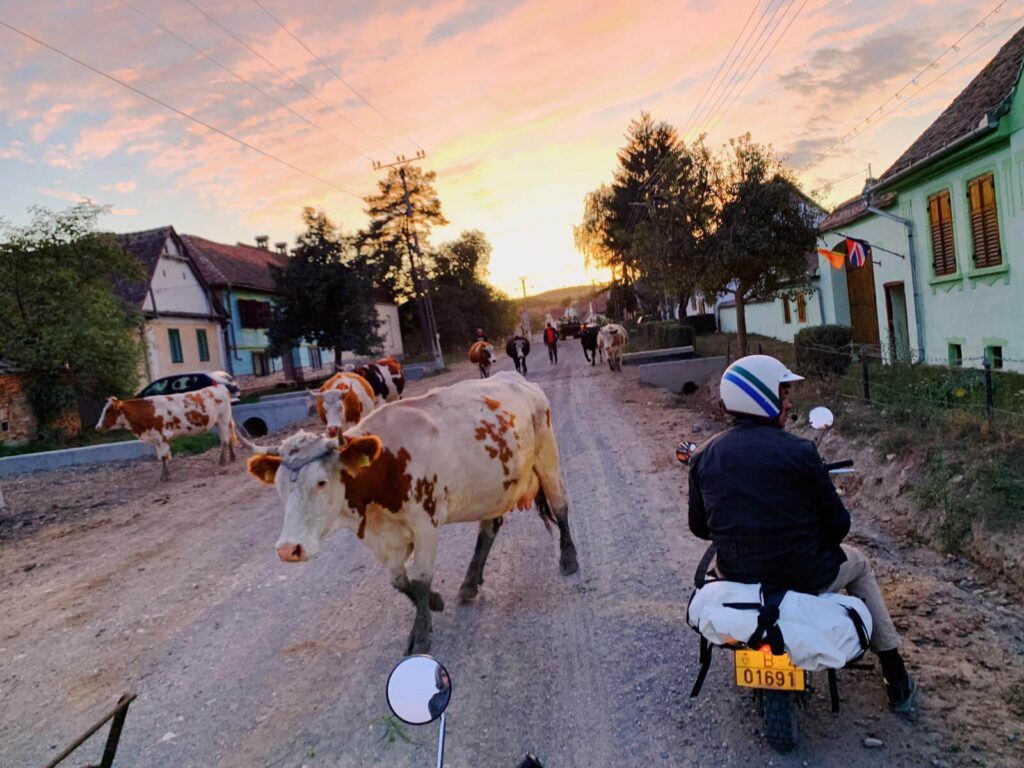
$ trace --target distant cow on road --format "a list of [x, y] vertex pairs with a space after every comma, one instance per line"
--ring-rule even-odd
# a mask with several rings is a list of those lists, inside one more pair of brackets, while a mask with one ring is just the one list
[[[423, 654], [430, 650], [432, 630], [431, 611], [443, 611], [444, 600], [432, 587], [441, 527], [451, 522], [479, 522], [477, 545], [459, 594], [464, 601], [474, 598], [483, 582], [483, 569], [504, 514], [535, 505], [546, 525], [553, 522], [560, 531], [560, 569], [564, 576], [578, 571], [577, 553], [568, 527], [568, 506], [548, 399], [540, 387], [509, 371], [486, 380], [468, 380], [380, 408], [336, 440], [300, 431], [276, 448], [265, 448], [249, 459], [248, 470], [257, 480], [275, 487], [284, 505], [284, 522], [276, 547], [281, 561], [300, 562], [316, 556], [328, 535], [341, 528], [351, 529], [391, 571], [391, 584], [415, 603], [416, 615], [406, 652]], [[535, 579], [538, 571], [532, 563], [527, 566]]]
[[371, 364], [350, 368], [346, 367], [346, 372], [351, 372], [360, 375], [370, 384], [379, 403], [390, 402], [400, 399], [404, 390], [405, 382], [404, 372], [400, 363], [392, 355], [380, 359]]
[[322, 385], [319, 391], [309, 390], [315, 398], [316, 409], [322, 423], [326, 423], [328, 436], [335, 437], [341, 432], [355, 425], [373, 410], [377, 404], [376, 396], [373, 389], [367, 380], [355, 372], [343, 372], [337, 374]]
[[229, 454], [231, 462], [236, 460], [234, 446], [237, 442], [229, 392], [223, 385], [215, 385], [192, 392], [124, 400], [110, 396], [101, 414], [95, 429], [102, 432], [117, 428], [129, 429], [142, 441], [153, 445], [162, 464], [161, 481], [169, 480], [168, 462], [171, 456], [170, 440], [179, 436], [205, 433], [216, 427], [219, 433], [221, 446], [220, 465], [225, 465]]
[[599, 346], [598, 340], [599, 336], [599, 328], [593, 324], [583, 329], [580, 337], [586, 360], [595, 366], [599, 355], [603, 353]]
[[470, 347], [469, 354], [469, 358], [472, 363], [477, 364], [480, 374], [480, 378], [488, 378], [491, 365], [496, 362], [496, 358], [493, 345], [485, 341], [480, 341], [475, 343]]
[[517, 371], [525, 376], [527, 373], [527, 357], [530, 352], [530, 341], [523, 335], [517, 334], [509, 339], [506, 345], [506, 354], [513, 359]]
[[600, 329], [598, 342], [599, 350], [603, 350], [607, 358], [611, 370], [621, 372], [621, 357], [628, 340], [627, 331], [619, 324], [607, 324]]

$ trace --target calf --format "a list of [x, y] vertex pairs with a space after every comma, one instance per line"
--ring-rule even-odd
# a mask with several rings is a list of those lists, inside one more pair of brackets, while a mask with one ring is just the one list
[[599, 338], [599, 330], [597, 326], [588, 326], [581, 331], [580, 337], [586, 360], [594, 366], [597, 361], [599, 352], [603, 355], [603, 350], [599, 348], [598, 340]]
[[431, 611], [442, 611], [445, 603], [432, 586], [441, 525], [459, 522], [479, 522], [477, 544], [459, 595], [465, 601], [477, 596], [490, 549], [505, 513], [535, 505], [545, 525], [556, 524], [560, 533], [560, 570], [565, 576], [578, 570], [577, 553], [569, 531], [566, 494], [560, 472], [558, 447], [551, 423], [550, 405], [543, 391], [515, 373], [501, 372], [486, 380], [468, 380], [377, 409], [337, 440], [301, 432], [249, 459], [248, 471], [264, 484], [275, 486], [284, 506], [284, 525], [276, 545], [279, 558], [287, 562], [304, 561], [317, 555], [326, 537], [342, 527], [352, 530], [390, 570], [392, 585], [411, 599], [417, 612], [406, 652], [427, 653], [431, 643]]
[[622, 368], [621, 357], [628, 340], [627, 331], [619, 324], [607, 324], [600, 329], [598, 343], [599, 349], [605, 353], [611, 370], [621, 372]]
[[473, 344], [469, 350], [469, 358], [471, 362], [477, 364], [480, 372], [480, 378], [488, 378], [491, 365], [496, 362], [496, 358], [493, 345], [485, 341], [480, 341]]
[[365, 378], [353, 372], [343, 372], [337, 374], [322, 385], [319, 391], [309, 390], [315, 399], [316, 409], [322, 423], [326, 423], [328, 436], [335, 437], [342, 431], [358, 424], [360, 420], [376, 407], [377, 401], [375, 392]]
[[379, 403], [390, 402], [400, 399], [404, 390], [405, 382], [404, 372], [400, 363], [392, 355], [379, 359], [373, 363], [353, 368], [349, 371], [362, 376], [371, 386]]
[[236, 460], [234, 446], [237, 442], [228, 389], [222, 385], [215, 385], [192, 392], [125, 400], [109, 397], [95, 429], [102, 432], [117, 428], [129, 429], [141, 440], [154, 446], [162, 465], [161, 481], [169, 480], [170, 440], [178, 436], [205, 433], [216, 427], [219, 434], [221, 446], [219, 465], [225, 465], [229, 454], [231, 462]]

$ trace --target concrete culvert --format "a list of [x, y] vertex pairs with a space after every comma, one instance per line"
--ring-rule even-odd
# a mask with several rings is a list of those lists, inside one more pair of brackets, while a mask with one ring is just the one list
[[260, 437], [265, 436], [268, 432], [267, 425], [261, 418], [255, 417], [250, 417], [244, 421], [242, 425], [247, 433], [252, 437]]
[[687, 381], [682, 387], [680, 392], [684, 395], [691, 395], [697, 392], [699, 388], [697, 384], [691, 381]]

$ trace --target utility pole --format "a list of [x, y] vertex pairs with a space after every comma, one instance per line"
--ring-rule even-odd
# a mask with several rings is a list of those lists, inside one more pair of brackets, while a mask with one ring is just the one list
[[527, 306], [527, 297], [525, 281], [526, 279], [525, 275], [520, 277], [523, 299], [522, 320], [521, 325], [526, 337], [529, 338], [531, 335], [530, 321]]
[[419, 149], [413, 158], [407, 158], [403, 155], [399, 155], [394, 163], [384, 164], [374, 160], [373, 165], [374, 170], [384, 170], [397, 166], [402, 184], [406, 218], [403, 232], [409, 256], [413, 283], [417, 298], [417, 306], [421, 327], [435, 362], [436, 369], [441, 369], [445, 367], [428, 283], [420, 271], [422, 258], [406, 176], [406, 166], [416, 161], [424, 159], [427, 154]]

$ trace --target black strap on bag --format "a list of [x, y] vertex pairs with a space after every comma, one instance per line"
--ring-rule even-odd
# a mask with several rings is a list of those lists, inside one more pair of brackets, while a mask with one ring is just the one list
[[745, 644], [749, 647], [756, 649], [767, 642], [773, 655], [781, 655], [785, 653], [784, 637], [777, 623], [780, 615], [780, 606], [788, 590], [770, 590], [762, 587], [761, 594], [762, 601], [758, 611], [758, 624], [754, 632]]
[[863, 619], [857, 610], [849, 606], [845, 606], [846, 611], [854, 626], [861, 648], [861, 653], [854, 659], [850, 661], [855, 661], [864, 655], [869, 648], [870, 642]]
[[838, 713], [840, 709], [837, 675], [837, 671], [833, 668], [828, 668], [827, 673], [831, 703], [831, 711], [834, 713]]
[[[713, 645], [701, 635], [699, 658], [700, 665], [698, 675], [690, 694], [691, 699], [698, 696], [709, 671], [712, 657]], [[716, 545], [712, 542], [708, 547], [699, 563], [695, 573], [694, 582], [698, 590], [708, 582], [708, 571], [717, 551]], [[686, 613], [689, 614], [689, 605]], [[692, 603], [693, 595], [690, 596]]]
[[703, 587], [707, 581], [708, 570], [712, 561], [717, 553], [717, 547], [715, 543], [711, 543], [708, 547], [699, 563], [695, 573], [694, 582], [696, 587], [699, 589]]
[[702, 636], [700, 638], [700, 653], [699, 658], [700, 662], [700, 666], [697, 678], [690, 694], [690, 698], [698, 697], [709, 670], [712, 656], [713, 645]]

